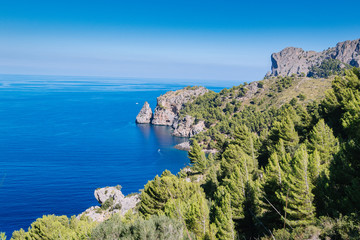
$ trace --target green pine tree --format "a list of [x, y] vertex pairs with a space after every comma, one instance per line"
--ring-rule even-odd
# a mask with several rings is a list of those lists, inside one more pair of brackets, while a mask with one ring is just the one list
[[287, 192], [283, 191], [280, 194], [282, 201], [285, 202], [285, 207], [284, 209], [287, 215], [287, 219], [291, 226], [304, 226], [309, 224], [314, 221], [315, 208], [313, 204], [313, 199], [314, 197], [312, 192], [313, 186], [311, 182], [310, 174], [308, 166], [309, 166], [308, 155], [306, 146], [303, 143], [295, 153], [291, 163], [292, 166], [292, 170], [287, 176], [284, 188]]
[[168, 200], [164, 208], [165, 215], [171, 217], [171, 218], [180, 220], [185, 226], [187, 230], [195, 234], [197, 238], [201, 239], [205, 237], [209, 231], [209, 209], [207, 200], [205, 199], [205, 195], [203, 191], [199, 189], [191, 194], [187, 199], [177, 198], [178, 199], [172, 198]]
[[309, 170], [310, 176], [312, 180], [313, 184], [319, 178], [320, 174], [325, 168], [321, 166], [321, 162], [320, 155], [317, 149], [315, 149], [313, 153], [309, 155]]
[[223, 180], [223, 184], [225, 187], [227, 192], [229, 193], [231, 201], [231, 207], [232, 211], [233, 219], [239, 219], [244, 217], [243, 204], [243, 203], [245, 199], [245, 186], [247, 181], [243, 171], [242, 172], [238, 166], [234, 166], [234, 171], [230, 176], [230, 177]]
[[[271, 141], [271, 145], [270, 148], [271, 148], [276, 145], [279, 141], [281, 139], [283, 140], [286, 151], [286, 152], [293, 153], [295, 150], [299, 142], [299, 137], [297, 132], [296, 132], [294, 123], [289, 115], [287, 115], [283, 117], [281, 121], [277, 122], [275, 122], [269, 137]], [[269, 151], [272, 152], [272, 149]]]
[[244, 173], [246, 180], [248, 180], [255, 169], [255, 164], [252, 158], [244, 152], [240, 146], [232, 144], [230, 144], [222, 155], [222, 159], [220, 164], [223, 178], [228, 177], [234, 172], [234, 166], [237, 165]]
[[320, 216], [329, 213], [329, 198], [328, 194], [329, 188], [329, 166], [326, 164], [321, 164], [321, 160], [320, 155], [316, 148], [309, 156], [309, 172], [312, 182], [314, 186], [313, 192], [314, 196], [314, 204], [316, 208], [316, 212], [318, 216]]
[[275, 181], [279, 186], [281, 185], [284, 178], [284, 174], [283, 172], [280, 164], [281, 160], [279, 157], [277, 152], [273, 152], [270, 156], [268, 164], [266, 167], [267, 178], [270, 179], [270, 178], [275, 180]]
[[204, 152], [201, 151], [200, 156], [195, 162], [194, 161], [193, 168], [194, 170], [199, 172], [202, 173], [207, 169], [208, 165], [208, 163]]
[[139, 212], [145, 219], [149, 219], [153, 215], [165, 215], [177, 219], [182, 222], [189, 231], [194, 233], [201, 238], [209, 231], [209, 213], [208, 204], [203, 190], [198, 183], [188, 182], [184, 178], [179, 178], [173, 175], [169, 171], [165, 171], [160, 177], [156, 176], [154, 180], [148, 182], [142, 191]]
[[219, 185], [218, 176], [219, 171], [217, 170], [217, 166], [215, 165], [211, 165], [207, 171], [205, 184], [203, 186], [204, 190], [207, 195], [208, 198], [213, 198], [214, 194], [216, 191]]
[[291, 171], [291, 167], [290, 162], [291, 158], [290, 155], [285, 152], [285, 148], [284, 143], [282, 139], [280, 139], [278, 144], [275, 145], [273, 152], [270, 156], [268, 164], [265, 168], [265, 181], [262, 186], [263, 195], [261, 197], [261, 205], [265, 211], [264, 216], [265, 221], [268, 223], [269, 227], [275, 228], [281, 226], [283, 220], [281, 215], [283, 215], [283, 210], [285, 203], [281, 197], [281, 193], [286, 192], [285, 185], [286, 179], [288, 175]]
[[251, 157], [254, 163], [254, 164], [256, 168], [257, 161], [256, 159], [258, 154], [257, 153], [255, 144], [256, 145], [257, 145], [258, 139], [257, 135], [252, 133], [247, 126], [242, 124], [236, 128], [234, 132], [234, 143], [238, 145], [242, 148], [245, 153]]
[[234, 223], [232, 219], [231, 201], [230, 196], [227, 192], [223, 187], [219, 187], [217, 192], [216, 195], [216, 201], [214, 221], [217, 231], [216, 236], [218, 239], [229, 240], [234, 240], [235, 238], [235, 234]]
[[333, 159], [333, 155], [338, 151], [339, 145], [338, 141], [333, 134], [333, 132], [331, 128], [325, 123], [324, 119], [320, 119], [319, 121], [314, 127], [309, 136], [309, 141], [308, 145], [309, 149], [313, 151], [317, 150], [319, 154], [320, 160], [320, 165], [325, 165], [327, 168], [329, 164], [332, 159]]
[[188, 152], [188, 156], [190, 160], [191, 163], [195, 163], [200, 160], [202, 156], [201, 157], [202, 150], [200, 146], [196, 140], [195, 139], [192, 141], [192, 145], [190, 151]]
[[210, 153], [209, 153], [207, 157], [208, 166], [212, 166], [215, 162], [214, 158], [214, 154]]
[[350, 71], [346, 71], [345, 77], [336, 77], [332, 84], [332, 88], [327, 94], [325, 100], [321, 103], [326, 121], [333, 127], [334, 132], [341, 136], [342, 141], [339, 152], [335, 155], [333, 160], [330, 165], [329, 174], [329, 189], [327, 192], [327, 196], [330, 201], [331, 208], [328, 211], [332, 210], [332, 214], [336, 216], [340, 213], [345, 214], [356, 213], [360, 214], [360, 208], [358, 203], [360, 202], [360, 179], [359, 175], [360, 169], [360, 163], [359, 159], [360, 153], [360, 122], [359, 118], [360, 104], [360, 72], [359, 68], [355, 68]]
[[244, 221], [245, 234], [247, 238], [247, 239], [258, 238], [261, 234], [262, 236], [261, 232], [264, 230], [263, 226], [259, 227], [259, 218], [261, 210], [260, 208], [260, 204], [259, 195], [260, 191], [259, 182], [257, 181], [248, 181], [245, 186], [245, 199], [243, 202], [244, 216], [243, 223]]

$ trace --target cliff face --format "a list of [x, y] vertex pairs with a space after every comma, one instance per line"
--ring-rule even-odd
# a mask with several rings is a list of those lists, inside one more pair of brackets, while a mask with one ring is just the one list
[[176, 117], [172, 126], [173, 126], [174, 130], [173, 135], [181, 137], [191, 137], [201, 132], [205, 129], [205, 125], [204, 121], [199, 121], [196, 123], [194, 117], [188, 115], [181, 119], [177, 117]]
[[309, 72], [309, 68], [313, 66], [319, 66], [324, 59], [335, 59], [355, 67], [360, 67], [360, 39], [356, 39], [358, 40], [339, 42], [335, 47], [325, 50], [321, 52], [309, 51], [305, 51], [300, 48], [288, 47], [277, 53], [273, 53], [271, 56], [271, 60], [272, 64], [271, 71], [267, 76], [289, 76], [293, 74], [299, 74], [304, 73], [305, 75]]
[[195, 99], [195, 98], [204, 94], [209, 91], [203, 87], [193, 87], [191, 88], [185, 88], [180, 90], [174, 91], [170, 91], [163, 95], [157, 98], [157, 105], [154, 111], [154, 115], [151, 123], [155, 125], [165, 125], [172, 126], [176, 117], [177, 117], [184, 104]]
[[184, 104], [192, 101], [198, 97], [208, 92], [209, 90], [203, 87], [187, 87], [180, 90], [174, 91], [170, 91], [162, 95], [157, 98], [157, 105], [155, 109], [153, 114], [151, 109], [148, 103], [146, 102], [139, 113], [136, 118], [136, 123], [150, 123], [154, 125], [161, 125], [172, 126], [174, 129], [173, 135], [181, 137], [191, 137], [204, 130], [205, 129], [205, 125], [203, 121], [195, 121], [195, 117], [187, 116], [180, 118], [180, 111], [183, 107]]
[[332, 49], [331, 56], [332, 58], [340, 60], [340, 61], [352, 65], [350, 66], [359, 67], [360, 65], [360, 39], [357, 40], [341, 42], [337, 44], [335, 48]]
[[202, 131], [205, 127], [203, 120], [196, 123], [194, 117], [186, 116], [180, 119], [179, 116], [180, 111], [185, 103], [192, 101], [198, 97], [208, 92], [209, 90], [203, 87], [196, 87], [188, 88], [190, 87], [179, 90], [167, 92], [167, 93], [157, 98], [157, 103], [151, 123], [155, 125], [164, 125], [171, 126], [175, 129], [173, 135], [181, 137], [190, 137]]

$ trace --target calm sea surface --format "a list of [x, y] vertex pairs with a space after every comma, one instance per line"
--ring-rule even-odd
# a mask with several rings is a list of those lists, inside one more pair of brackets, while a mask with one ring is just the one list
[[164, 80], [153, 80], [46, 76], [0, 75], [0, 231], [6, 232], [9, 238], [13, 231], [22, 228], [27, 229], [31, 222], [47, 214], [65, 215], [69, 216], [80, 213], [89, 207], [98, 204], [93, 195], [94, 190], [99, 187], [122, 185], [123, 194], [138, 192], [147, 182], [167, 168], [174, 173], [189, 163], [186, 152], [174, 149], [173, 146], [187, 139], [172, 137], [169, 128], [161, 126], [136, 125], [134, 121], [144, 102], [148, 101], [153, 110], [156, 104], [156, 97], [170, 90], [175, 90], [188, 85], [204, 85], [215, 91], [240, 83], [214, 83], [199, 82], [195, 83], [176, 81], [176, 85]]

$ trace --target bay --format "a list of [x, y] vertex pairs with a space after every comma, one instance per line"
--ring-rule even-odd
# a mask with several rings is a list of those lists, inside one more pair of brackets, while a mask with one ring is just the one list
[[[47, 214], [66, 215], [70, 216], [78, 214], [91, 206], [98, 205], [93, 195], [94, 190], [100, 187], [121, 185], [124, 194], [139, 192], [146, 182], [167, 169], [175, 174], [183, 167], [189, 163], [186, 152], [174, 149], [173, 146], [187, 140], [171, 136], [171, 128], [163, 126], [137, 125], [134, 121], [144, 102], [148, 101], [153, 109], [156, 105], [156, 97], [170, 90], [175, 90], [190, 85], [196, 85], [192, 81], [171, 81], [160, 79], [140, 79], [88, 77], [0, 75], [0, 231], [6, 232], [9, 237], [13, 231], [22, 228], [27, 229], [34, 220]], [[197, 85], [204, 85], [215, 91], [238, 84], [234, 82], [216, 82], [197, 81]]]

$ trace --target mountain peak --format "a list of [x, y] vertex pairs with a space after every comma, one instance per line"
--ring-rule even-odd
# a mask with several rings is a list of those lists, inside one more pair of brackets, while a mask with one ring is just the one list
[[289, 76], [293, 74], [303, 74], [308, 75], [310, 67], [314, 66], [318, 66], [326, 59], [333, 59], [338, 60], [343, 63], [356, 67], [360, 67], [360, 38], [355, 40], [349, 40], [342, 42], [337, 43], [335, 47], [330, 48], [321, 52], [311, 51], [304, 51], [302, 48], [290, 47], [285, 48], [279, 52], [271, 54], [271, 60], [272, 64], [271, 69], [271, 73], [267, 74], [267, 77], [280, 75], [283, 76]]

